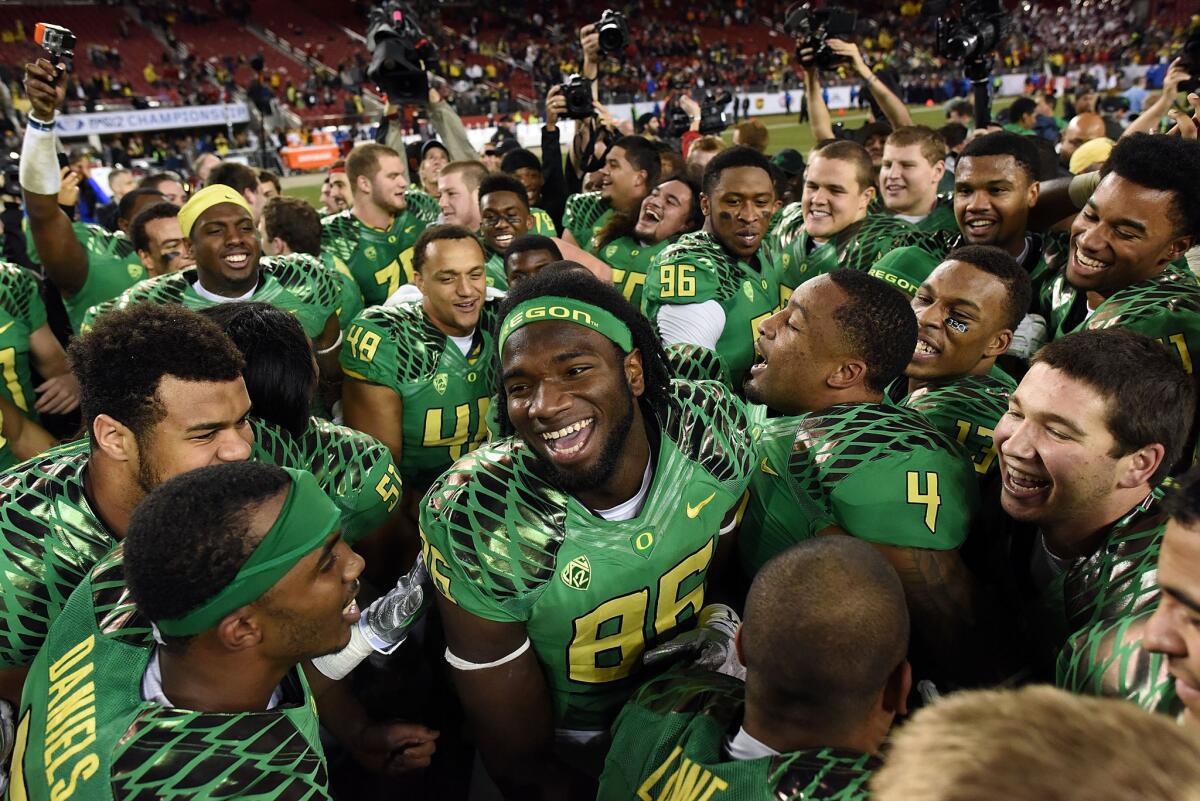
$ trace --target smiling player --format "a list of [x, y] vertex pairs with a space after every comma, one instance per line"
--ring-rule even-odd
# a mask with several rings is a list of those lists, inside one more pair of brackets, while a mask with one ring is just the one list
[[438, 597], [454, 677], [490, 773], [507, 793], [548, 798], [585, 797], [551, 748], [576, 746], [595, 757], [615, 714], [637, 684], [643, 650], [692, 625], [704, 601], [704, 586], [722, 532], [732, 528], [751, 465], [749, 452], [740, 442], [748, 422], [732, 391], [718, 383], [671, 381], [662, 352], [646, 320], [613, 288], [582, 270], [552, 266], [523, 281], [504, 302], [500, 332], [499, 422], [507, 436], [458, 461], [430, 490], [420, 506], [424, 554]]

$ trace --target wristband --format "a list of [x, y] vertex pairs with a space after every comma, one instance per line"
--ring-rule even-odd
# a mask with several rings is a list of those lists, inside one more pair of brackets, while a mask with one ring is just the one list
[[334, 351], [342, 344], [345, 332], [339, 331], [339, 335], [333, 344], [326, 348], [317, 350], [315, 351], [319, 355], [326, 355]]
[[483, 663], [476, 663], [465, 660], [453, 654], [447, 646], [445, 650], [444, 659], [454, 668], [464, 671], [471, 671], [487, 669], [503, 665], [518, 658], [530, 648], [531, 642], [527, 637], [522, 645], [511, 653], [491, 662]]
[[52, 132], [54, 129], [54, 122], [44, 122], [34, 117], [32, 113], [27, 115], [27, 125], [37, 130], [47, 132]]
[[61, 178], [56, 149], [56, 138], [52, 130], [48, 130], [32, 125], [26, 126], [19, 167], [19, 180], [23, 189], [33, 194], [52, 195], [56, 196], [61, 188]]

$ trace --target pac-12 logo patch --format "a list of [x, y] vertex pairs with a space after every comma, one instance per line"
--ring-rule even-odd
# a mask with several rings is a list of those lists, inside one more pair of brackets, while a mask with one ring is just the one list
[[364, 250], [364, 256], [370, 261], [375, 261], [377, 257], [377, 249], [373, 246], [367, 246]]
[[439, 373], [434, 378], [432, 383], [434, 388], [440, 395], [445, 393], [448, 385], [448, 375], [445, 373]]
[[569, 562], [560, 573], [560, 577], [565, 585], [570, 588], [583, 591], [589, 587], [591, 576], [591, 567], [586, 555], [580, 555]]

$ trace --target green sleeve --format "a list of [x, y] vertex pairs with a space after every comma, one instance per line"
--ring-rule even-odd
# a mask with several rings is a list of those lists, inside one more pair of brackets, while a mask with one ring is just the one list
[[869, 269], [869, 274], [881, 279], [903, 291], [910, 298], [914, 296], [922, 283], [939, 264], [937, 256], [916, 246], [908, 246], [892, 250], [877, 261]]
[[376, 316], [381, 310], [373, 307], [354, 319], [347, 328], [346, 337], [340, 352], [340, 360], [344, 373], [353, 378], [386, 387], [400, 394], [398, 342], [389, 329], [380, 324]]
[[906, 456], [865, 463], [842, 478], [833, 490], [831, 501], [833, 515], [838, 525], [849, 533], [864, 540], [890, 546], [945, 550], [957, 549], [965, 540], [972, 515], [978, 503], [977, 481], [970, 465], [956, 454], [913, 451]]
[[343, 262], [336, 260], [331, 255], [322, 254], [321, 259], [324, 266], [327, 270], [335, 273], [341, 287], [337, 310], [339, 327], [345, 330], [348, 326], [364, 309], [364, 304], [361, 291], [356, 281]]
[[440, 215], [441, 211], [437, 200], [423, 190], [415, 189], [409, 189], [406, 193], [408, 208], [416, 217], [427, 224], [434, 224]]
[[596, 222], [603, 212], [599, 193], [595, 192], [572, 194], [566, 201], [563, 220], [563, 230], [571, 233], [581, 248], [588, 249], [592, 238], [592, 229]]
[[310, 470], [341, 511], [344, 537], [351, 545], [377, 529], [395, 509], [401, 497], [401, 480], [389, 449], [369, 435], [314, 418], [300, 445], [301, 463], [295, 467]]
[[[451, 540], [451, 529], [460, 527], [474, 515], [450, 513], [443, 504], [453, 506], [472, 505], [470, 486], [449, 486], [448, 478], [456, 472], [453, 468], [430, 488], [421, 505], [419, 519], [424, 561], [435, 589], [444, 597], [471, 614], [484, 619], [499, 622], [526, 622], [528, 617], [503, 605], [487, 591], [483, 579], [475, 579], [468, 575], [461, 561], [455, 557]], [[467, 536], [473, 543], [478, 540], [468, 532]], [[468, 473], [466, 481], [472, 480]]]
[[665, 347], [666, 356], [675, 378], [690, 380], [710, 380], [717, 381], [726, 386], [730, 386], [731, 382], [726, 365], [716, 351], [695, 344], [685, 343], [676, 343]]
[[1102, 620], [1073, 634], [1059, 652], [1056, 667], [1056, 686], [1077, 694], [1121, 698], [1132, 701], [1147, 710], [1174, 715], [1181, 711], [1162, 655], [1150, 653], [1143, 646], [1143, 632], [1154, 609], [1149, 609], [1135, 615], [1124, 615], [1115, 620]]
[[31, 273], [18, 265], [0, 263], [6, 272], [7, 295], [11, 305], [10, 312], [12, 316], [27, 325], [30, 332], [37, 330], [47, 323], [47, 312], [39, 291], [37, 280]]
[[717, 265], [708, 257], [676, 243], [657, 254], [650, 263], [643, 291], [643, 310], [652, 321], [661, 305], [689, 305], [717, 299], [720, 286]]

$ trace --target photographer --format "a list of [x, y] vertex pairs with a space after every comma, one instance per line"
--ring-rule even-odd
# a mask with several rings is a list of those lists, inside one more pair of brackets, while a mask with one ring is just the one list
[[[885, 116], [893, 129], [913, 124], [910, 113], [902, 101], [865, 61], [858, 46], [854, 43], [838, 39], [829, 39], [826, 43], [835, 54], [848, 62], [853, 70], [864, 82], [863, 92], [868, 92]], [[822, 95], [814, 49], [802, 46], [797, 55], [805, 69], [805, 90], [809, 106], [810, 122], [814, 137], [818, 143], [836, 138], [827, 106]], [[876, 147], [871, 147], [870, 137], [864, 137], [867, 141], [862, 141], [856, 132], [848, 132], [862, 143], [871, 155], [874, 167], [878, 170], [883, 159], [883, 140], [887, 134], [883, 132]], [[858, 131], [868, 133], [867, 129], [877, 124], [869, 123]]]

